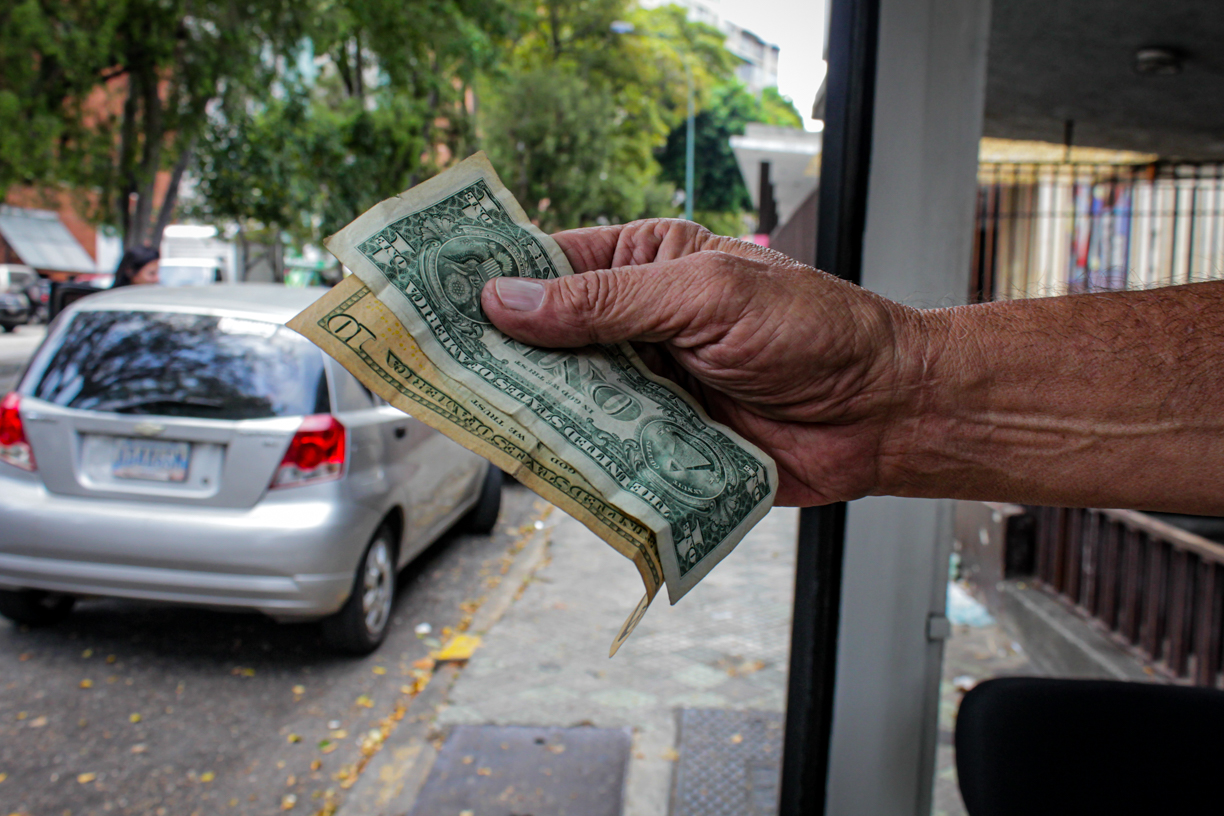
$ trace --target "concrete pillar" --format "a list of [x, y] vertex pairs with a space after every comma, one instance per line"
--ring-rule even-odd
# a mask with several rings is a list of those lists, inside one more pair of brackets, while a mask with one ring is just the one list
[[[951, 507], [945, 502], [873, 497], [849, 505], [827, 807], [831, 816], [926, 816], [930, 810], [942, 651], [941, 628], [951, 536]], [[968, 293], [978, 150], [981, 133], [989, 16], [989, 0], [880, 0], [879, 36], [867, 222], [864, 239], [862, 283], [867, 288], [917, 307], [936, 307], [964, 303]]]

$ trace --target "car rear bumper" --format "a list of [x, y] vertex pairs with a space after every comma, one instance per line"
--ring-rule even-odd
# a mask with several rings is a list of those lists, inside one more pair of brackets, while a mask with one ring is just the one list
[[280, 619], [319, 617], [337, 611], [349, 594], [357, 561], [379, 521], [375, 512], [359, 504], [340, 501], [332, 484], [282, 490], [251, 508], [236, 509], [91, 499], [50, 494], [37, 479], [0, 479], [0, 587], [42, 589], [73, 594], [106, 596], [218, 607], [254, 609]]

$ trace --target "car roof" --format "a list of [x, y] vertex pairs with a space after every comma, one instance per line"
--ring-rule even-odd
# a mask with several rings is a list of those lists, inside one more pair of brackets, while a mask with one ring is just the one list
[[100, 291], [72, 304], [70, 311], [98, 311], [103, 310], [180, 311], [198, 314], [246, 315], [283, 323], [310, 305], [329, 290], [324, 287], [292, 287], [276, 284], [213, 284], [215, 285], [173, 287], [150, 285], [135, 285]]

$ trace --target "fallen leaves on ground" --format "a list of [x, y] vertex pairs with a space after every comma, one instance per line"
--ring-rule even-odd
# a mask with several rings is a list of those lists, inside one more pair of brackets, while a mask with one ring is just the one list
[[200, 781], [206, 783], [213, 781], [216, 777], [215, 772], [211, 771], [207, 771], [199, 776]]
[[293, 809], [297, 803], [297, 797], [293, 794], [286, 794], [281, 801], [280, 810], [285, 811]]
[[464, 634], [458, 634], [451, 638], [446, 645], [432, 656], [437, 662], [458, 661], [470, 659], [475, 650], [482, 644], [482, 637]]
[[90, 689], [93, 685], [93, 681], [90, 679], [82, 679], [79, 684], [80, 689]]
[[40, 716], [32, 720], [28, 725], [29, 728], [41, 728], [47, 725], [48, 721], [47, 716]]
[[301, 742], [302, 739], [301, 736], [295, 733], [291, 733], [287, 735], [287, 742], [293, 744]]
[[252, 677], [256, 675], [256, 671], [254, 668], [246, 667], [235, 667], [231, 670], [231, 674], [235, 676]]
[[92, 782], [97, 778], [97, 774], [93, 772], [86, 772], [78, 775], [77, 778], [78, 783], [85, 784]]
[[379, 666], [375, 666], [372, 670], [373, 674], [378, 675], [385, 675], [387, 671], [385, 667]]
[[142, 722], [142, 715], [139, 713], [133, 713], [129, 715], [129, 722], [134, 724]]
[[362, 694], [356, 699], [355, 704], [362, 707], [371, 708], [374, 706], [374, 701], [367, 694]]
[[715, 665], [723, 670], [732, 677], [743, 677], [757, 672], [766, 667], [766, 662], [759, 659], [749, 660], [736, 656], [734, 657], [720, 659]]
[[339, 744], [330, 740], [324, 739], [318, 743], [318, 748], [322, 753], [327, 754], [336, 750], [339, 746]]
[[305, 686], [301, 685], [295, 685], [292, 689], [292, 693], [299, 696], [303, 695], [307, 692]]

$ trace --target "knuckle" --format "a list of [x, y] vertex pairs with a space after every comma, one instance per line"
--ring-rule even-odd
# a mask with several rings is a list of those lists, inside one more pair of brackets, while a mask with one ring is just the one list
[[710, 283], [725, 284], [733, 283], [736, 279], [743, 277], [743, 259], [730, 253], [720, 250], [705, 250], [693, 256], [700, 259], [700, 268]]
[[616, 274], [597, 272], [565, 277], [561, 286], [557, 287], [560, 316], [560, 320], [571, 323], [572, 327], [590, 333], [595, 321], [605, 322], [615, 318], [618, 304], [617, 292], [619, 288]]

